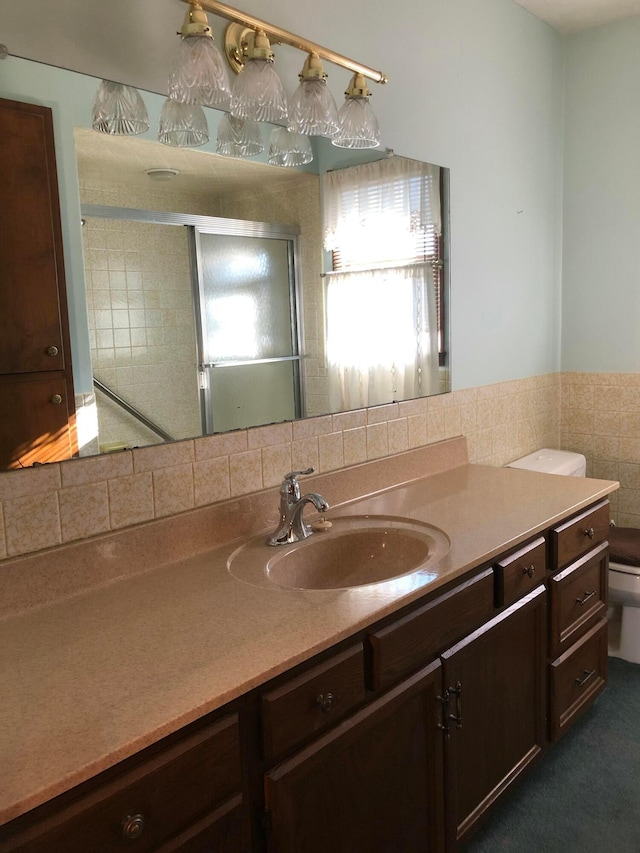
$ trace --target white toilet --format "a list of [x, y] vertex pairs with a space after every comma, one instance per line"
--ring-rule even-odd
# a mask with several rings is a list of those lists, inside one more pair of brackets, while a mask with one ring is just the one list
[[[613, 528], [610, 537], [611, 553], [609, 565], [609, 654], [636, 663], [640, 663], [640, 566], [632, 563], [640, 563], [640, 531], [629, 528]], [[586, 460], [582, 454], [548, 449], [541, 449], [511, 463], [507, 467], [521, 468], [540, 472], [580, 477], [586, 476]]]
[[610, 535], [609, 590], [609, 654], [634, 663], [640, 663], [640, 564], [640, 530], [632, 528], [613, 528]]

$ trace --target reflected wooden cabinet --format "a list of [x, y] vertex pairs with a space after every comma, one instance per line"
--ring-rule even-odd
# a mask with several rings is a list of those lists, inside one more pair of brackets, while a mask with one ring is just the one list
[[69, 458], [76, 450], [74, 401], [58, 190], [51, 109], [45, 107], [0, 99], [0, 232], [2, 236], [2, 262], [0, 266], [0, 316], [4, 318], [0, 340], [0, 470]]
[[[0, 423], [0, 446], [3, 450], [0, 468], [28, 466], [36, 462], [45, 462], [70, 458], [74, 451], [69, 423], [73, 418], [73, 407], [69, 410], [67, 386], [64, 378], [57, 375], [26, 374], [18, 376], [0, 377], [0, 409], [3, 413]], [[19, 459], [21, 466], [10, 464]]]

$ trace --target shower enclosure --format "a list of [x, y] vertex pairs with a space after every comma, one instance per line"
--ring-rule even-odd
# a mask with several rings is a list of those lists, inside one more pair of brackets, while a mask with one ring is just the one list
[[96, 379], [100, 450], [154, 443], [164, 434], [176, 439], [287, 420], [304, 414], [300, 367], [301, 339], [298, 269], [298, 231], [294, 228], [240, 220], [83, 205], [85, 263], [93, 371]]

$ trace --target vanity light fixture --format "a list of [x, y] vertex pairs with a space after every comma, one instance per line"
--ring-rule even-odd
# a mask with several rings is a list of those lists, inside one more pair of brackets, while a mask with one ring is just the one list
[[331, 140], [332, 144], [338, 147], [353, 149], [365, 149], [378, 147], [380, 143], [380, 134], [378, 122], [369, 103], [370, 93], [363, 75], [355, 73], [345, 94], [345, 102], [339, 112], [339, 130], [337, 135]]
[[136, 135], [146, 132], [149, 128], [149, 121], [146, 107], [138, 90], [133, 87], [102, 79], [95, 96], [92, 111], [92, 126], [94, 130], [104, 133], [123, 135]]
[[193, 0], [186, 14], [180, 32], [180, 45], [175, 55], [169, 78], [168, 89], [169, 97], [180, 102], [228, 110], [230, 106], [231, 92], [227, 69], [222, 54], [214, 43], [213, 34], [206, 14], [197, 0]]
[[290, 101], [288, 130], [308, 135], [316, 135], [328, 137], [335, 137], [339, 129], [337, 106], [334, 99], [326, 84], [327, 75], [323, 67], [320, 57], [315, 53], [310, 53], [305, 61], [303, 68], [299, 76], [300, 82]]
[[209, 135], [207, 121], [203, 109], [200, 105], [179, 102], [168, 97], [164, 103], [160, 115], [158, 139], [161, 143], [176, 147], [198, 147], [209, 141]]
[[309, 136], [295, 131], [291, 131], [284, 127], [275, 127], [271, 134], [268, 161], [270, 165], [293, 167], [304, 165], [312, 161], [313, 153]]
[[[364, 78], [380, 83], [388, 82], [384, 74], [304, 38], [215, 0], [182, 0], [192, 6], [214, 13], [230, 21], [224, 40], [224, 53], [231, 67], [238, 75], [232, 87], [231, 114], [236, 117], [287, 124], [290, 130], [307, 135], [325, 135], [341, 147], [362, 148], [377, 147], [380, 143], [379, 126], [369, 102], [370, 94]], [[300, 83], [288, 109], [281, 83], [273, 67], [272, 43], [288, 45], [309, 54], [300, 76]], [[350, 71], [354, 76], [347, 91], [347, 101], [339, 113], [326, 84], [326, 74], [322, 66], [323, 59]]]
[[274, 55], [268, 38], [263, 30], [259, 29], [254, 32], [247, 46], [246, 57], [233, 85], [231, 95], [231, 115], [238, 118], [243, 118], [261, 122], [278, 122], [286, 120], [288, 115], [287, 100], [282, 83], [273, 65]]
[[216, 143], [216, 153], [227, 156], [242, 157], [254, 156], [261, 153], [265, 149], [260, 124], [250, 119], [238, 118], [226, 113], [219, 122]]

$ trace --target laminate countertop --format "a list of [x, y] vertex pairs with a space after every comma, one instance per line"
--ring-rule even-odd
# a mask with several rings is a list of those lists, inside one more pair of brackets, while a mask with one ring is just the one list
[[[306, 591], [248, 584], [231, 576], [226, 563], [242, 540], [232, 539], [207, 550], [155, 566], [142, 562], [141, 571], [118, 576], [0, 618], [0, 823], [4, 823], [68, 789], [416, 599], [466, 573], [617, 489], [616, 482], [566, 477], [462, 463], [450, 469], [379, 490], [360, 499], [350, 499], [326, 514], [383, 514], [427, 522], [446, 532], [452, 543], [447, 555], [428, 569], [382, 583], [344, 590]], [[314, 478], [332, 501], [330, 476]], [[123, 534], [112, 534], [97, 543], [105, 551]], [[29, 558], [21, 562], [21, 572], [29, 570]], [[265, 544], [265, 558], [273, 551]]]

